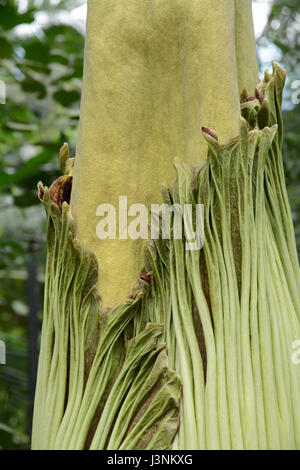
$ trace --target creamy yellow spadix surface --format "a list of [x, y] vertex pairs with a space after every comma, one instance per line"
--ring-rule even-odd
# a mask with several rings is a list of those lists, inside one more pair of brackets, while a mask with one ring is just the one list
[[[206, 145], [201, 132], [201, 126], [209, 127], [218, 135], [220, 142], [239, 134], [239, 94], [244, 87], [253, 95], [258, 78], [251, 6], [251, 0], [89, 0], [88, 6], [87, 33], [79, 135], [74, 172], [71, 207], [75, 219], [78, 238], [94, 252], [99, 264], [98, 286], [105, 306], [120, 304], [130, 293], [143, 266], [143, 240], [99, 239], [96, 234], [96, 227], [101, 218], [95, 214], [100, 204], [113, 204], [119, 217], [119, 196], [128, 196], [128, 206], [139, 203], [148, 206], [161, 202], [160, 187], [170, 185], [175, 175], [173, 161], [175, 157], [195, 166], [206, 158]], [[134, 218], [128, 217], [128, 224]]]

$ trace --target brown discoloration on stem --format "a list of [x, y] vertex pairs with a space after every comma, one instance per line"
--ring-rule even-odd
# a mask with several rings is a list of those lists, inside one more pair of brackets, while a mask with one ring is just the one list
[[49, 189], [51, 201], [52, 200], [61, 210], [63, 202], [65, 202], [69, 203], [70, 201], [72, 186], [72, 177], [70, 176], [62, 176], [56, 180], [50, 187]]
[[152, 271], [147, 271], [149, 272], [141, 273], [139, 277], [140, 279], [141, 280], [149, 284], [150, 284], [151, 281]]

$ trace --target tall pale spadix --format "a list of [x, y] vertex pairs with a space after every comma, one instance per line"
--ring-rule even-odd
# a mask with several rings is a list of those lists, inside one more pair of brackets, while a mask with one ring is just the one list
[[128, 296], [143, 265], [142, 244], [141, 240], [106, 240], [100, 242], [96, 235], [96, 209], [99, 204], [109, 203], [118, 209], [119, 195], [128, 195], [128, 205], [135, 203], [161, 203], [160, 189], [163, 184], [169, 185], [174, 177], [173, 162], [175, 156], [190, 164], [197, 164], [206, 158], [206, 145], [200, 131], [201, 126], [212, 127], [222, 141], [239, 134], [239, 95], [244, 87], [253, 96], [258, 79], [251, 7], [251, 0], [100, 0], [90, 0], [88, 4], [87, 32], [79, 140], [75, 166], [71, 207], [75, 220], [77, 235], [95, 254], [99, 264], [98, 286], [105, 305], [116, 305]]

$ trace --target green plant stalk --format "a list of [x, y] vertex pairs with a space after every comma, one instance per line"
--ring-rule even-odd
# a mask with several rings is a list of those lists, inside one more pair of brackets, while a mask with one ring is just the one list
[[[241, 185], [244, 189], [242, 193], [237, 180], [238, 196], [238, 207], [240, 231], [242, 264], [241, 271], [241, 322], [240, 326], [241, 330], [241, 348], [243, 387], [243, 408], [242, 412], [243, 432], [246, 448], [258, 449], [258, 433], [256, 419], [255, 390], [251, 357], [250, 324], [250, 303], [251, 281], [251, 250], [249, 232], [250, 234], [250, 217], [252, 208], [251, 199], [251, 187], [252, 183], [251, 174], [249, 176], [249, 168], [248, 157], [244, 166], [240, 159], [240, 163], [241, 173], [240, 177]], [[243, 130], [241, 125], [241, 143], [243, 154], [247, 153], [247, 127]], [[242, 139], [246, 140], [245, 145]]]
[[[172, 298], [171, 296], [173, 319], [173, 326], [175, 330], [176, 343], [178, 348], [178, 355], [179, 357], [177, 367], [185, 384], [185, 395], [182, 402], [183, 414], [184, 440], [182, 444], [184, 447], [189, 446], [192, 448], [196, 448], [198, 444], [198, 433], [196, 413], [194, 397], [193, 370], [192, 363], [184, 326], [180, 318], [180, 313], [178, 305], [178, 298], [176, 294], [176, 285], [174, 272], [172, 266], [172, 259], [171, 261], [171, 288]], [[170, 251], [172, 257], [172, 248]]]
[[232, 259], [230, 255], [230, 235], [227, 224], [226, 207], [224, 202], [225, 188], [222, 183], [222, 171], [219, 163], [225, 161], [225, 155], [219, 155], [219, 149], [214, 138], [208, 136], [207, 139], [210, 145], [211, 157], [212, 162], [211, 171], [215, 189], [216, 201], [220, 211], [219, 216], [221, 221], [220, 225], [215, 227], [216, 232], [220, 238], [219, 251], [218, 260], [223, 258], [224, 264], [221, 262], [224, 289], [222, 293], [224, 304], [225, 344], [225, 353], [227, 373], [227, 386], [230, 390], [233, 398], [229, 403], [229, 413], [231, 426], [233, 430], [231, 439], [233, 448], [239, 449], [243, 448], [242, 433], [241, 429], [239, 385], [238, 370], [237, 332], [236, 316], [234, 272], [232, 270]]
[[[285, 348], [287, 359], [289, 359], [292, 343], [299, 335], [300, 331], [296, 313], [292, 303], [292, 299], [290, 295], [283, 268], [274, 241], [274, 236], [270, 229], [270, 244], [273, 244], [273, 257], [269, 259], [273, 270], [273, 274], [272, 279], [275, 279], [274, 292], [274, 298], [277, 298], [276, 306], [280, 306], [279, 313], [281, 326], [285, 331], [285, 337], [281, 338]], [[296, 448], [299, 448], [299, 409], [297, 397], [299, 397], [300, 390], [299, 385], [299, 375], [295, 369], [295, 365], [291, 367], [283, 367], [284, 372], [288, 375], [286, 382], [288, 388], [287, 392], [290, 397], [292, 405], [292, 415], [295, 434]], [[286, 363], [290, 365], [291, 360]], [[282, 292], [282, 296], [278, 294]]]
[[[255, 220], [253, 206], [249, 212], [250, 224], [249, 223], [250, 236], [251, 270], [251, 288], [250, 311], [250, 324], [251, 346], [251, 353], [252, 367], [254, 379], [256, 410], [256, 416], [258, 435], [258, 448], [262, 450], [267, 448], [267, 444], [266, 427], [264, 409], [264, 402], [261, 365], [260, 356], [259, 331], [257, 304], [258, 295], [257, 276], [258, 269], [257, 262], [257, 239], [255, 227]], [[251, 182], [253, 175], [253, 164], [255, 156], [255, 152], [258, 138], [257, 134], [255, 132], [249, 133], [248, 152], [249, 177]], [[252, 202], [254, 197], [252, 184], [249, 189], [249, 198]]]
[[[213, 235], [208, 218], [208, 210], [206, 213], [206, 236], [210, 243], [206, 243], [204, 249], [208, 267], [208, 283], [216, 294], [212, 300], [212, 306], [214, 325], [216, 346], [217, 350], [217, 387], [219, 391], [218, 396], [218, 417], [219, 427], [220, 445], [221, 449], [231, 449], [231, 441], [229, 429], [229, 418], [226, 385], [225, 343], [224, 343], [223, 300], [221, 294], [222, 287], [221, 270], [219, 266], [221, 259], [218, 261], [218, 246], [215, 246]], [[206, 205], [213, 210], [210, 193], [207, 193]]]

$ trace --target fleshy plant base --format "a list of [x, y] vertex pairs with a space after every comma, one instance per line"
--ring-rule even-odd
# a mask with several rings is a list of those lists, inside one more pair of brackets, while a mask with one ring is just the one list
[[170, 447], [178, 428], [178, 414], [181, 385], [178, 375], [167, 366], [166, 345], [158, 342], [163, 330], [163, 325], [156, 323], [147, 323], [136, 333], [134, 323], [142, 304], [145, 293], [149, 288], [147, 282], [141, 278], [134, 295], [121, 306], [108, 311], [101, 308], [101, 299], [95, 287], [98, 269], [94, 254], [75, 237], [72, 217], [68, 203], [63, 200], [63, 195], [68, 194], [67, 186], [71, 184], [71, 175], [66, 175], [55, 182], [49, 190], [39, 183], [39, 194], [48, 216], [48, 249], [43, 326], [35, 404], [32, 443], [33, 449], [117, 449], [121, 450], [144, 449], [164, 449]]
[[[33, 448], [90, 449], [202, 449], [300, 449], [300, 368], [292, 359], [293, 345], [300, 337], [300, 274], [291, 216], [284, 179], [281, 150], [283, 132], [280, 110], [285, 74], [277, 63], [272, 75], [266, 73], [264, 82], [258, 85], [255, 98], [242, 93], [240, 135], [221, 145], [212, 131], [202, 128], [209, 147], [207, 161], [198, 168], [191, 168], [176, 161], [177, 177], [171, 190], [162, 191], [167, 205], [204, 204], [204, 245], [202, 250], [185, 250], [185, 239], [174, 238], [174, 220], [170, 239], [150, 240], [146, 247], [145, 270], [132, 296], [123, 305], [108, 311], [100, 308], [101, 302], [95, 287], [97, 263], [92, 253], [75, 238], [70, 208], [65, 200], [71, 180], [71, 163], [66, 174], [49, 190], [40, 185], [40, 195], [48, 216], [48, 256], [43, 329], [34, 419]], [[195, 230], [195, 219], [183, 219], [186, 238]], [[183, 393], [180, 408], [180, 425], [177, 433], [181, 380]]]

